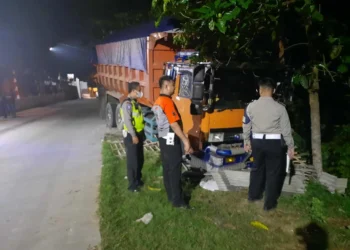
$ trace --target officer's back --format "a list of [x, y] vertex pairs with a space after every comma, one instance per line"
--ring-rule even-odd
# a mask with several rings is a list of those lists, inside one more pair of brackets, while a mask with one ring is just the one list
[[249, 112], [252, 123], [252, 130], [257, 133], [267, 133], [282, 134], [281, 123], [283, 120], [285, 112], [284, 113], [285, 108], [283, 105], [277, 102], [271, 97], [260, 97], [259, 99], [251, 103], [249, 108]]
[[277, 207], [277, 201], [281, 193], [283, 187], [285, 176], [286, 151], [284, 144], [288, 147], [288, 154], [291, 159], [294, 155], [294, 143], [288, 114], [284, 106], [274, 100], [272, 96], [275, 90], [276, 86], [273, 80], [269, 78], [265, 78], [259, 81], [259, 88], [260, 98], [247, 106], [243, 119], [244, 146], [246, 151], [252, 151], [254, 159], [254, 165], [250, 173], [250, 182], [248, 196], [249, 201], [254, 202], [262, 199], [265, 191], [265, 196], [264, 209], [268, 211]]

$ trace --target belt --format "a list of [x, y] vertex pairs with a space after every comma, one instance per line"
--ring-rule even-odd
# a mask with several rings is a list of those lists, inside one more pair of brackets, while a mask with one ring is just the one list
[[257, 133], [253, 133], [252, 137], [254, 138], [252, 139], [273, 139], [278, 140], [276, 139], [281, 139], [281, 134], [269, 134]]

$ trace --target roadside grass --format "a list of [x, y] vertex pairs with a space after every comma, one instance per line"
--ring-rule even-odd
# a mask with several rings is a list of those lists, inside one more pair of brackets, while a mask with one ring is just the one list
[[[143, 171], [145, 186], [140, 193], [131, 193], [127, 191], [126, 169], [125, 162], [115, 156], [109, 144], [105, 142], [102, 149], [103, 161], [99, 200], [100, 228], [102, 240], [101, 244], [102, 250], [149, 250], [158, 249], [162, 250], [213, 249], [235, 249], [239, 250], [250, 249], [283, 249], [288, 250], [305, 249], [305, 245], [295, 233], [302, 234], [309, 243], [313, 240], [319, 250], [326, 249], [327, 237], [330, 245], [330, 249], [350, 249], [350, 231], [344, 227], [350, 226], [350, 198], [337, 195], [332, 195], [316, 184], [312, 184], [305, 195], [289, 196], [283, 196], [276, 211], [267, 213], [262, 210], [263, 203], [251, 204], [247, 202], [247, 190], [232, 192], [210, 192], [198, 187], [193, 190], [191, 204], [196, 210], [180, 210], [172, 208], [167, 201], [162, 182], [159, 156], [155, 154], [147, 154], [145, 166]], [[150, 211], [154, 217], [148, 225], [134, 222]], [[251, 225], [251, 221], [258, 221], [267, 226], [268, 231]], [[312, 221], [317, 222], [320, 227], [308, 229], [304, 228]], [[146, 185], [161, 189], [161, 191], [150, 191]], [[187, 182], [187, 189], [192, 186]], [[323, 232], [322, 227], [327, 232]]]

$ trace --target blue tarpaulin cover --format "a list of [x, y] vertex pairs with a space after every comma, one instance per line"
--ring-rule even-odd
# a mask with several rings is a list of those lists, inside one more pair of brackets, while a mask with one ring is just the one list
[[147, 71], [147, 38], [151, 33], [168, 31], [178, 28], [174, 20], [170, 18], [167, 18], [162, 21], [158, 27], [156, 27], [153, 21], [129, 28], [112, 34], [104, 39], [100, 44], [96, 45], [96, 51], [99, 64], [107, 64], [118, 65], [144, 71]]

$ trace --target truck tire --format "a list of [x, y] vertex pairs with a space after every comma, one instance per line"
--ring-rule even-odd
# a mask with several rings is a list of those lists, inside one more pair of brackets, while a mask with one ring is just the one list
[[110, 128], [116, 127], [116, 111], [116, 104], [111, 103], [107, 103], [106, 108], [106, 125], [109, 129]]
[[122, 131], [123, 127], [123, 123], [120, 113], [121, 104], [119, 103], [116, 108], [115, 113], [115, 117], [116, 127], [118, 131]]
[[102, 120], [105, 120], [106, 118], [106, 108], [107, 96], [105, 95], [99, 97], [99, 115]]

